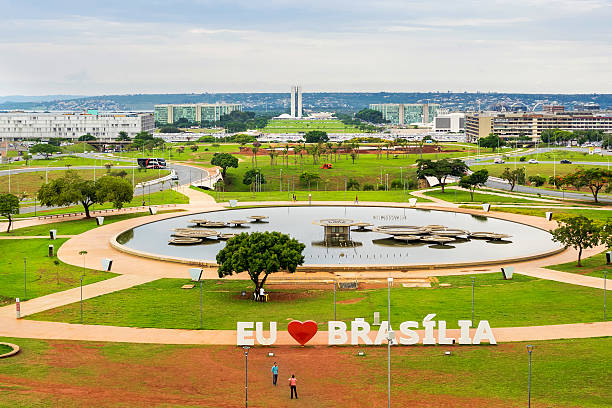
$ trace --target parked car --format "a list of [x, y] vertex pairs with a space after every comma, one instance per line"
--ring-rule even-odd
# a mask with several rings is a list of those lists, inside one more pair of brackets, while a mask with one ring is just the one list
[[530, 164], [537, 164], [539, 163], [538, 160], [534, 159], [531, 159], [527, 162]]
[[569, 160], [567, 159], [564, 159], [560, 160], [560, 163], [563, 164], [571, 164], [573, 163]]
[[494, 164], [502, 164], [506, 162], [503, 159], [499, 158], [495, 158], [494, 160]]

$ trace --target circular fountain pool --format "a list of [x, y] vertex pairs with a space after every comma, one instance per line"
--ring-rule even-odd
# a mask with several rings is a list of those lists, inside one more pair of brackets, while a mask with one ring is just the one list
[[[213, 230], [221, 234], [233, 234], [247, 232], [277, 231], [288, 234], [306, 245], [304, 252], [305, 265], [324, 266], [372, 265], [395, 266], [428, 265], [434, 266], [466, 264], [491, 263], [530, 258], [552, 253], [562, 249], [561, 245], [552, 241], [549, 233], [538, 228], [505, 220], [461, 213], [430, 210], [383, 207], [362, 207], [309, 206], [305, 207], [271, 207], [229, 210], [186, 215], [148, 223], [123, 232], [116, 237], [119, 248], [133, 252], [170, 260], [191, 260], [202, 263], [214, 263], [217, 252], [226, 245], [223, 237], [212, 237], [197, 239], [175, 239], [176, 229], [205, 230]], [[436, 241], [430, 236], [437, 236], [435, 230], [421, 240], [403, 238], [395, 239], [385, 232], [384, 226], [401, 226], [400, 231], [406, 232], [406, 225], [413, 229], [427, 225], [444, 226], [451, 231], [464, 230], [466, 235]], [[328, 235], [320, 221], [329, 219], [350, 220], [357, 224], [350, 227], [349, 236]], [[224, 222], [232, 226], [218, 227], [197, 226], [191, 220], [216, 222]], [[469, 233], [485, 231], [503, 239], [490, 239], [476, 235], [470, 238]], [[372, 224], [372, 228], [360, 228], [359, 223]], [[231, 224], [236, 220], [246, 221], [242, 225]], [[264, 222], [251, 217], [265, 216]], [[186, 244], [177, 246], [183, 240]]]

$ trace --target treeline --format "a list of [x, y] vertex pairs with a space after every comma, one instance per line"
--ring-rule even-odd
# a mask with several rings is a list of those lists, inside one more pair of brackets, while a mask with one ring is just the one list
[[569, 131], [557, 129], [547, 129], [542, 131], [541, 136], [542, 142], [553, 144], [564, 144], [571, 141], [577, 141], [578, 144], [583, 144], [589, 142], [596, 142], [603, 141], [603, 147], [607, 147], [611, 145], [612, 141], [612, 135], [604, 133], [604, 130], [583, 130]]

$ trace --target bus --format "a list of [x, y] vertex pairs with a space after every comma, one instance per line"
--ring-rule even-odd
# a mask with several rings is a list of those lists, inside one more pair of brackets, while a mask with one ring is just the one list
[[166, 167], [166, 163], [164, 159], [152, 158], [137, 158], [137, 163], [139, 167], [150, 169], [159, 169], [164, 168]]

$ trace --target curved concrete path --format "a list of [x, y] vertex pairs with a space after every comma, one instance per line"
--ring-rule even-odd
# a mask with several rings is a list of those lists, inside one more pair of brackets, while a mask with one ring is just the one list
[[[131, 219], [99, 227], [81, 234], [66, 242], [59, 250], [58, 256], [62, 261], [79, 266], [83, 265], [79, 251], [87, 249], [86, 268], [99, 269], [100, 258], [113, 258], [113, 271], [122, 275], [117, 277], [85, 286], [82, 293], [85, 299], [124, 289], [164, 277], [187, 278], [188, 265], [142, 258], [122, 253], [110, 247], [109, 238], [128, 228], [148, 222], [172, 217], [178, 215], [169, 213]], [[58, 339], [180, 344], [236, 344], [236, 333], [232, 330], [183, 330], [84, 325], [15, 319], [15, 305], [0, 308], [0, 336]], [[559, 325], [501, 328], [493, 329], [498, 342], [612, 336], [612, 322], [600, 322]], [[512, 264], [517, 273], [535, 277], [596, 288], [603, 288], [603, 279], [543, 269], [543, 266], [576, 260], [576, 251], [569, 249], [550, 257]], [[27, 315], [78, 301], [80, 297], [80, 287], [22, 302], [22, 315]], [[540, 218], [508, 213], [487, 213], [475, 210], [460, 209], [449, 203], [443, 202], [437, 205], [419, 204], [418, 208], [453, 211], [494, 216], [512, 221], [525, 223], [546, 229], [556, 228], [556, 222]], [[190, 198], [190, 205], [176, 206], [188, 211], [180, 215], [223, 209], [210, 195], [180, 186], [179, 191]], [[433, 276], [498, 272], [499, 266], [484, 266], [476, 270], [469, 268], [451, 268], [443, 270], [419, 270], [407, 272], [406, 276]], [[307, 202], [249, 202], [249, 205], [307, 205]], [[319, 332], [309, 344], [320, 345], [327, 344], [327, 332]], [[279, 332], [277, 344], [297, 344], [286, 332]], [[380, 206], [407, 207], [406, 203], [361, 203], [362, 206]], [[313, 205], [354, 205], [346, 202], [313, 202]], [[205, 278], [218, 278], [215, 268], [207, 268], [205, 272]], [[603, 247], [585, 250], [584, 258], [601, 252]], [[308, 276], [330, 277], [329, 273], [308, 273]], [[246, 279], [245, 276], [235, 275], [232, 279]], [[450, 336], [458, 336], [455, 330], [449, 330]]]

